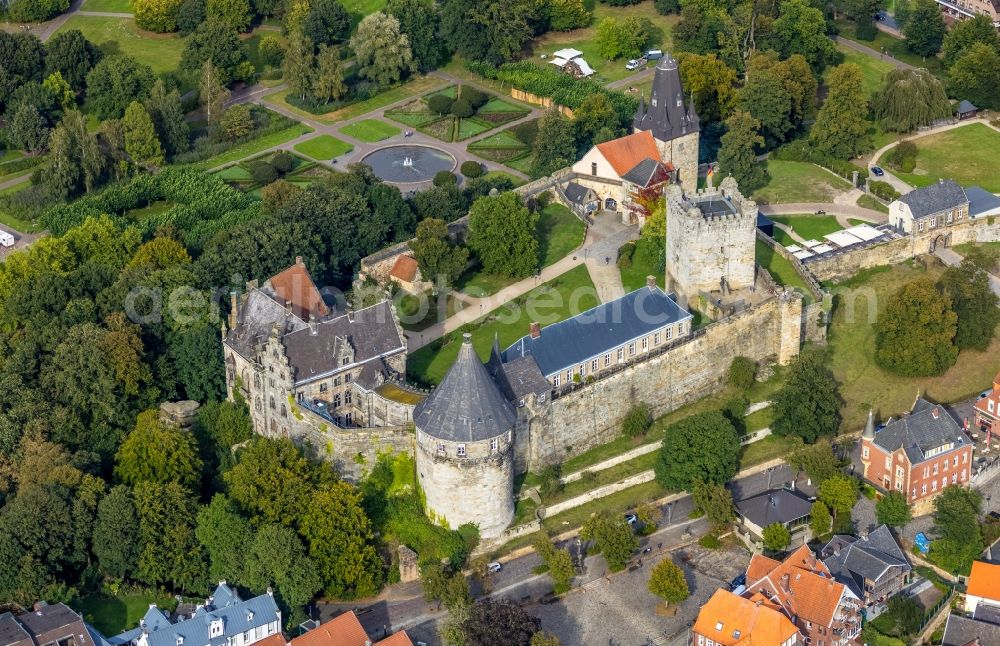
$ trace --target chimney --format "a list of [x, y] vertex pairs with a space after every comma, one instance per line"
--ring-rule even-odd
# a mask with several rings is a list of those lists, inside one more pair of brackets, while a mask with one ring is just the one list
[[269, 596], [273, 596], [273, 590], [271, 586], [268, 586], [266, 589], [266, 594]]
[[228, 326], [230, 330], [235, 330], [238, 316], [238, 293], [234, 290], [230, 292], [230, 303], [231, 307], [228, 319]]
[[652, 275], [648, 275], [646, 278], [646, 286], [651, 289], [657, 288], [656, 277]]
[[790, 576], [787, 572], [781, 576], [781, 585], [782, 589], [786, 592], [790, 592]]
[[939, 408], [937, 407], [936, 407], [932, 409], [931, 414], [933, 418], [935, 420], [939, 418], [940, 414]]
[[293, 315], [293, 311], [292, 302], [288, 300], [286, 300], [284, 305], [285, 309], [285, 313], [286, 317], [290, 317]]
[[834, 555], [839, 557], [841, 550], [841, 548], [839, 542], [834, 545]]
[[539, 323], [535, 322], [531, 322], [529, 328], [530, 336], [533, 340], [539, 338], [541, 334], [540, 327]]
[[295, 259], [295, 265], [301, 266], [304, 265], [303, 259], [302, 256], [296, 256]]
[[309, 321], [308, 323], [311, 336], [316, 336], [318, 332], [317, 327], [317, 322], [314, 315], [311, 312], [309, 315]]
[[247, 280], [246, 285], [247, 291], [258, 288], [258, 282], [256, 279], [248, 281]]

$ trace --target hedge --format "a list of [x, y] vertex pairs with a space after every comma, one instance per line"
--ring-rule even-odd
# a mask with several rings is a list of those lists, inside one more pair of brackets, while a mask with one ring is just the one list
[[892, 202], [900, 197], [900, 193], [892, 187], [889, 183], [882, 181], [869, 181], [869, 192], [887, 202]]
[[811, 147], [805, 139], [798, 139], [781, 146], [770, 153], [769, 157], [776, 160], [812, 163], [823, 167], [849, 181], [853, 181], [854, 172], [858, 173], [859, 183], [869, 176], [868, 169], [843, 160], [826, 155]]
[[618, 114], [622, 125], [625, 126], [630, 123], [637, 109], [637, 100], [620, 92], [609, 90], [596, 81], [589, 79], [576, 79], [557, 70], [539, 66], [529, 61], [502, 64], [499, 68], [484, 62], [468, 62], [467, 66], [469, 70], [486, 78], [504, 83], [540, 97], [549, 97], [557, 104], [573, 109], [578, 108], [587, 96], [600, 93], [607, 96]]
[[0, 177], [9, 175], [23, 171], [34, 167], [45, 161], [45, 156], [29, 156], [2, 163], [0, 163]]

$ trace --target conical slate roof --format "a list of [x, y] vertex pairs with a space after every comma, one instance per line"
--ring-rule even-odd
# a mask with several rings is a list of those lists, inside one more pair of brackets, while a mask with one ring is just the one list
[[493, 438], [504, 434], [514, 426], [516, 419], [515, 409], [505, 398], [476, 354], [471, 342], [471, 335], [465, 334], [457, 359], [438, 387], [426, 398], [415, 407], [413, 415], [415, 426], [421, 431], [435, 438], [455, 442], [474, 442]]
[[874, 440], [875, 436], [875, 428], [872, 409], [870, 407], [869, 413], [864, 430], [862, 436], [863, 439]]

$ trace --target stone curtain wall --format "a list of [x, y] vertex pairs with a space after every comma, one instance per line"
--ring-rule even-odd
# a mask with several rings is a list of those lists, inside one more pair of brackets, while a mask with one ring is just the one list
[[303, 441], [313, 448], [317, 456], [331, 463], [346, 481], [355, 482], [364, 477], [376, 462], [379, 453], [404, 453], [414, 456], [415, 436], [412, 426], [347, 429], [337, 427], [307, 408], [298, 407], [296, 441]]
[[650, 406], [652, 414], [657, 417], [716, 392], [733, 359], [737, 356], [747, 356], [758, 361], [790, 362], [798, 353], [802, 330], [802, 299], [795, 295], [788, 298], [775, 298], [694, 332], [688, 339], [645, 361], [639, 362], [554, 399], [544, 412], [533, 420], [528, 439], [529, 469], [534, 472], [616, 438], [620, 433], [620, 423], [634, 401], [642, 401]]

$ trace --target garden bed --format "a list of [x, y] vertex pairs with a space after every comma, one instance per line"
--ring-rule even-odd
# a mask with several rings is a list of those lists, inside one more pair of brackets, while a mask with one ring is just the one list
[[462, 95], [461, 87], [453, 85], [430, 93], [384, 113], [385, 117], [414, 128], [445, 142], [460, 141], [473, 137], [510, 122], [521, 118], [528, 114], [529, 110], [487, 93], [488, 99], [471, 117], [461, 117], [446, 113], [441, 114], [432, 110], [430, 100], [435, 97], [443, 96], [453, 100]]

